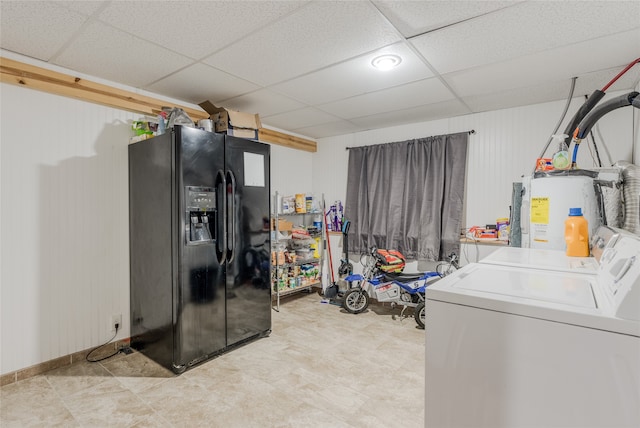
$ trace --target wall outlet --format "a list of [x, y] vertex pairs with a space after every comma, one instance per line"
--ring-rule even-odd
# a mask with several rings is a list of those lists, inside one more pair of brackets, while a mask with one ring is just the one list
[[112, 332], [116, 332], [115, 325], [115, 324], [119, 324], [118, 331], [122, 330], [122, 315], [120, 314], [113, 314], [108, 320], [108, 331]]

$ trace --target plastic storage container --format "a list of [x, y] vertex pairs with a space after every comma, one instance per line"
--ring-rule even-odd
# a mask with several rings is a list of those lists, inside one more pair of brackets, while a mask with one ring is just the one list
[[567, 256], [580, 257], [589, 257], [589, 241], [588, 222], [583, 216], [581, 208], [570, 208], [569, 212], [569, 216], [565, 221], [565, 231], [566, 253]]

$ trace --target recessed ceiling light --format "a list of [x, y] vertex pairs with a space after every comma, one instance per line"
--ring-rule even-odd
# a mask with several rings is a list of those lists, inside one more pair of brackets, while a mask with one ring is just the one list
[[400, 56], [394, 55], [390, 55], [382, 55], [377, 57], [372, 60], [371, 64], [376, 68], [380, 70], [385, 71], [389, 70], [399, 65], [402, 60]]

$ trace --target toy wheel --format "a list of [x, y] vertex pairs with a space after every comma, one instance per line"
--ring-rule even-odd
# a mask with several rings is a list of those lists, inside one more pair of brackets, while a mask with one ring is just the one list
[[420, 328], [424, 329], [425, 327], [425, 302], [420, 302], [416, 308], [415, 309], [414, 316], [417, 323]]
[[349, 312], [355, 314], [361, 313], [368, 307], [369, 303], [369, 297], [367, 292], [358, 288], [354, 288], [349, 290], [345, 293], [343, 303], [343, 307]]

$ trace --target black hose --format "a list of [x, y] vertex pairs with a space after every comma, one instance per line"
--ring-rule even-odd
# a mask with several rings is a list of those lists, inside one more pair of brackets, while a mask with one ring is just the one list
[[583, 119], [595, 106], [604, 96], [606, 94], [600, 90], [595, 90], [578, 110], [575, 114], [566, 128], [564, 132], [567, 136], [565, 139], [568, 148], [571, 142], [571, 139], [575, 130], [578, 125]]
[[632, 104], [639, 93], [634, 91], [614, 98], [606, 102], [599, 106], [582, 119], [578, 126], [578, 132], [577, 139], [583, 139], [588, 134], [595, 123], [604, 115], [618, 108], [624, 107]]

